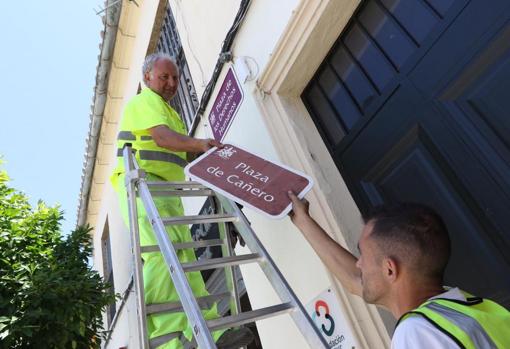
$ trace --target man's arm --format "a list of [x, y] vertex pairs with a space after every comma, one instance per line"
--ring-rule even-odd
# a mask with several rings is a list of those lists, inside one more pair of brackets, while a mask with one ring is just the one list
[[153, 139], [158, 146], [172, 151], [191, 152], [195, 153], [204, 152], [215, 146], [222, 147], [221, 143], [213, 139], [202, 139], [190, 137], [176, 132], [164, 125], [161, 125], [150, 128], [149, 131]]
[[312, 247], [326, 266], [350, 293], [360, 296], [362, 295], [361, 275], [360, 271], [356, 266], [357, 258], [331, 238], [310, 216], [308, 212], [309, 203], [305, 200], [299, 200], [294, 193], [289, 192], [289, 197], [293, 204], [293, 209], [290, 214], [292, 222], [298, 227]]

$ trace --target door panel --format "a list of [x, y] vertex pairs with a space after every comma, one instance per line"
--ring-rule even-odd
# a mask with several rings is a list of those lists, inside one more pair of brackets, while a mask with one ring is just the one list
[[[447, 270], [446, 284], [459, 286], [478, 295], [491, 298], [510, 307], [510, 207], [510, 2], [506, 0], [474, 0], [467, 2], [454, 2], [451, 6], [458, 9], [445, 30], [416, 61], [414, 66], [399, 74], [397, 87], [379, 109], [367, 118], [357, 134], [345, 137], [331, 152], [355, 200], [363, 212], [382, 202], [401, 201], [422, 202], [435, 208], [443, 215], [450, 231], [453, 245], [453, 255]], [[399, 63], [398, 56], [393, 63]]]
[[459, 285], [474, 293], [509, 303], [510, 285], [510, 264], [505, 253], [508, 249], [508, 230], [498, 230], [493, 220], [488, 219], [481, 199], [485, 197], [496, 211], [504, 211], [510, 201], [503, 191], [498, 191], [482, 166], [473, 161], [464, 141], [455, 134], [454, 129], [441, 114], [436, 107], [428, 109], [418, 99], [418, 92], [410, 87], [409, 83], [404, 83], [339, 161], [343, 164], [344, 172], [351, 176], [351, 191], [357, 194], [357, 202], [365, 209], [384, 202], [405, 201], [422, 202], [435, 208], [442, 214], [449, 228], [453, 247], [452, 258], [448, 268], [445, 282], [449, 285]]
[[[510, 289], [509, 279], [505, 276], [508, 270], [501, 267], [508, 263], [501, 258], [503, 254], [494, 254], [498, 247], [493, 241], [485, 239], [480, 233], [485, 227], [481, 225], [474, 214], [476, 210], [466, 204], [467, 189], [459, 186], [453, 172], [440, 157], [440, 144], [435, 144], [430, 135], [434, 130], [422, 125], [417, 125], [406, 134], [395, 145], [361, 182], [361, 186], [374, 205], [381, 202], [404, 201], [420, 202], [433, 207], [441, 212], [450, 230], [453, 248], [451, 261], [447, 270], [445, 284], [450, 285], [461, 285], [474, 293], [488, 296], [507, 302], [508, 293], [504, 291]], [[469, 282], [476, 279], [475, 283]]]

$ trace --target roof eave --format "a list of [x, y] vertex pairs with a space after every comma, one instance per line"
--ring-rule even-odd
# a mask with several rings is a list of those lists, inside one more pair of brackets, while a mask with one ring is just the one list
[[101, 34], [103, 39], [100, 45], [100, 53], [98, 60], [94, 92], [93, 103], [91, 107], [91, 111], [88, 136], [86, 142], [86, 146], [85, 157], [83, 166], [81, 187], [79, 197], [79, 203], [77, 217], [77, 226], [85, 225], [87, 218], [87, 212], [92, 180], [94, 171], [100, 132], [107, 98], [108, 80], [111, 67], [121, 10], [123, 4], [115, 0], [105, 0], [105, 15], [103, 16], [104, 28]]

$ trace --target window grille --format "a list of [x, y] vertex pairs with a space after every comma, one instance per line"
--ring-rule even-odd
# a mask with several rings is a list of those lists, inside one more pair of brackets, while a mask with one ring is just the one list
[[170, 101], [170, 105], [178, 112], [189, 130], [191, 126], [197, 109], [199, 105], [199, 101], [196, 93], [190, 72], [181, 43], [174, 18], [170, 6], [167, 6], [166, 12], [157, 46], [157, 51], [166, 53], [174, 57], [180, 71], [180, 78], [178, 90], [174, 98]]
[[331, 152], [338, 147], [343, 138], [361, 123], [372, 116], [398, 84], [399, 76], [405, 75], [416, 59], [418, 51], [426, 44], [428, 38], [441, 22], [446, 12], [455, 0], [364, 0], [306, 88], [301, 97]]

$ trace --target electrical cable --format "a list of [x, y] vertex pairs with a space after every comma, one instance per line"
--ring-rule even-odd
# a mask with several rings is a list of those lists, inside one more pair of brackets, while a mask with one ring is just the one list
[[240, 26], [247, 13], [251, 0], [242, 0], [238, 11], [231, 27], [227, 33], [224, 40], [211, 78], [205, 89], [193, 121], [189, 134], [192, 135], [196, 129], [207, 106], [224, 64], [225, 63], [232, 60], [232, 54], [230, 50]]

